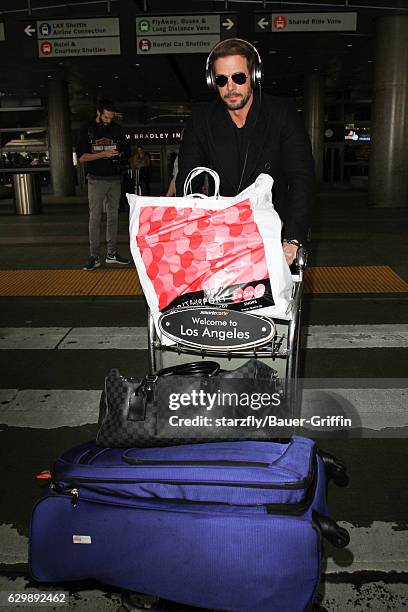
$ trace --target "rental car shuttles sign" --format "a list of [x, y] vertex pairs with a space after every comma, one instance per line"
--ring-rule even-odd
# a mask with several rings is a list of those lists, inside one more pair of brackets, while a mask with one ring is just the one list
[[137, 51], [139, 55], [191, 53], [208, 53], [214, 45], [224, 38], [229, 38], [236, 35], [237, 21], [235, 14], [220, 13], [215, 14], [165, 15], [147, 15], [136, 18], [136, 41]]
[[68, 20], [45, 20], [36, 22], [38, 46], [38, 53], [40, 58], [73, 56], [74, 57], [102, 55], [120, 55], [120, 35], [118, 18], [101, 18], [85, 19], [80, 18]]
[[275, 327], [272, 321], [262, 316], [219, 308], [181, 308], [172, 310], [162, 315], [159, 320], [160, 331], [171, 340], [190, 346], [211, 350], [233, 350], [264, 345], [272, 339], [275, 333]]

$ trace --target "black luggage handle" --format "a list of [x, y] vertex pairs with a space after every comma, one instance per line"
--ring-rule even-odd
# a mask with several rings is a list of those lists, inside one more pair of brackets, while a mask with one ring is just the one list
[[322, 536], [326, 538], [331, 544], [337, 548], [343, 548], [349, 545], [350, 539], [349, 532], [345, 528], [341, 527], [331, 518], [318, 513], [317, 511], [313, 511], [312, 519], [314, 523], [319, 530]]
[[337, 486], [344, 487], [349, 484], [349, 476], [348, 476], [345, 464], [329, 453], [319, 450], [319, 454], [324, 463], [328, 480], [332, 480]]
[[220, 367], [219, 363], [212, 361], [201, 361], [189, 363], [180, 364], [159, 370], [157, 373], [146, 376], [141, 382], [138, 388], [133, 392], [129, 398], [128, 420], [136, 421], [145, 420], [147, 402], [151, 401], [154, 390], [154, 386], [158, 378], [174, 375], [195, 376], [206, 376], [208, 377], [215, 376], [220, 372]]
[[162, 369], [156, 372], [153, 376], [159, 377], [171, 375], [182, 375], [213, 376], [217, 375], [220, 370], [220, 366], [219, 363], [212, 361], [200, 361], [196, 362], [179, 364]]

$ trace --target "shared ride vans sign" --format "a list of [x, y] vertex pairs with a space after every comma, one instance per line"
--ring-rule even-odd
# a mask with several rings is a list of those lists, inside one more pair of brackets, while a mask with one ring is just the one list
[[120, 34], [118, 18], [99, 18], [85, 19], [79, 18], [77, 19], [61, 19], [36, 21], [36, 28], [38, 47], [38, 54], [40, 58], [57, 57], [76, 57], [102, 55], [120, 55]]
[[350, 12], [331, 12], [281, 13], [255, 13], [255, 32], [296, 32], [319, 31], [356, 31], [357, 27], [357, 12], [348, 11]]
[[235, 14], [220, 13], [216, 14], [166, 15], [147, 15], [136, 18], [136, 37], [137, 51], [138, 55], [193, 53], [207, 53], [222, 39], [236, 36], [237, 26], [237, 18]]

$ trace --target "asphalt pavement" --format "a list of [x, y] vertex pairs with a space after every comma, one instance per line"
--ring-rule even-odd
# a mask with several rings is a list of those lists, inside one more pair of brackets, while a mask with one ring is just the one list
[[[317, 436], [319, 446], [341, 458], [347, 465], [351, 483], [345, 490], [331, 485], [329, 497], [333, 517], [351, 531], [350, 548], [339, 551], [328, 546], [321, 589], [322, 601], [329, 612], [359, 610], [405, 610], [408, 599], [408, 441], [407, 361], [408, 353], [408, 293], [375, 293], [304, 295], [300, 376], [306, 380], [325, 381], [318, 400], [329, 398], [354, 415], [356, 426], [349, 431], [338, 430], [329, 436]], [[34, 474], [46, 469], [65, 448], [95, 437], [99, 397], [106, 371], [117, 366], [122, 373], [138, 377], [147, 371], [146, 309], [144, 298], [135, 296], [32, 297], [2, 296], [0, 287], [0, 450], [1, 460], [0, 499], [0, 591], [8, 592], [49, 589], [69, 592], [70, 607], [77, 610], [115, 611], [120, 606], [120, 592], [108, 585], [93, 583], [39, 585], [28, 575], [27, 552], [31, 510], [43, 491]], [[309, 262], [311, 266], [388, 266], [408, 282], [406, 247], [408, 209], [372, 209], [367, 206], [367, 194], [361, 191], [327, 190], [320, 193], [315, 210]], [[87, 258], [87, 207], [84, 198], [57, 199], [47, 196], [42, 215], [25, 217], [14, 216], [12, 202], [0, 199], [0, 269], [81, 268]], [[126, 211], [120, 214], [120, 254], [129, 255]], [[317, 400], [305, 392], [304, 403]], [[173, 610], [188, 610], [173, 604]], [[17, 604], [3, 609], [14, 610]]]

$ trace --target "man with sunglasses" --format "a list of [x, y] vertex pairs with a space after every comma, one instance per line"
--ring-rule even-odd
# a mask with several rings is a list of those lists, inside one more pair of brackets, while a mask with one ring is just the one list
[[[217, 100], [202, 105], [194, 111], [185, 129], [183, 142], [179, 154], [179, 171], [176, 183], [177, 194], [182, 196], [184, 183], [189, 172], [195, 167], [204, 166], [214, 169], [220, 175], [220, 193], [224, 196], [234, 196], [253, 183], [261, 173], [268, 173], [274, 178], [273, 195], [274, 205], [283, 222], [282, 236], [284, 253], [289, 264], [294, 261], [298, 247], [307, 241], [309, 232], [311, 203], [313, 195], [314, 175], [314, 165], [309, 138], [295, 105], [289, 100], [268, 95], [261, 92], [262, 66], [258, 52], [249, 42], [239, 39], [228, 39], [216, 45], [207, 58], [206, 72], [207, 84], [218, 92]], [[199, 185], [195, 184], [192, 191], [199, 191]]]

